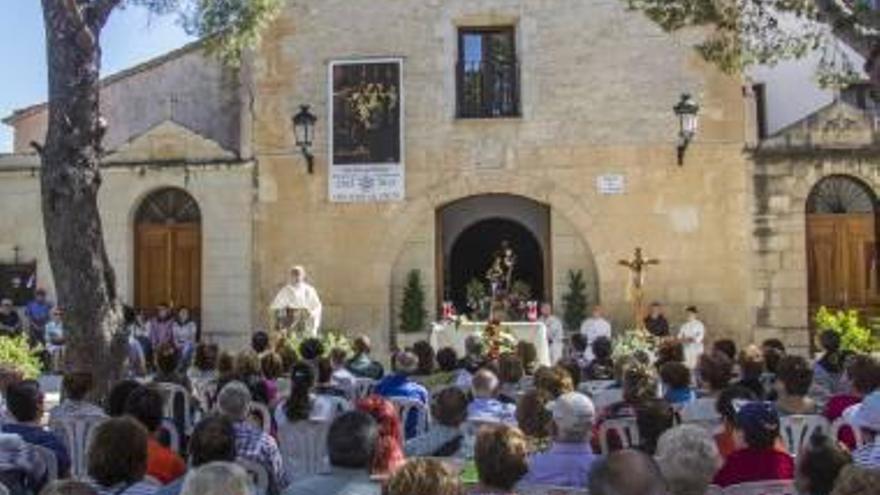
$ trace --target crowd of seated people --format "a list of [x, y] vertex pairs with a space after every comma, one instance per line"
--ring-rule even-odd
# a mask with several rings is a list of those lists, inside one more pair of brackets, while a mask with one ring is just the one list
[[[609, 338], [595, 338], [588, 358], [580, 338], [553, 367], [536, 364], [535, 349], [525, 342], [491, 360], [483, 342], [470, 338], [461, 357], [451, 348], [433, 349], [424, 341], [392, 354], [389, 372], [371, 356], [371, 341], [358, 337], [352, 350], [326, 349], [319, 339], [304, 339], [296, 350], [258, 331], [248, 349], [233, 353], [204, 342], [187, 351], [161, 338], [151, 340], [152, 374], [115, 383], [100, 403], [93, 394], [94, 375], [73, 371], [62, 376], [62, 402], [47, 412], [39, 382], [4, 375], [0, 381], [4, 414], [0, 427], [0, 495], [90, 495], [437, 495], [535, 493], [578, 493], [598, 495], [703, 495], [749, 483], [779, 482], [800, 495], [854, 495], [880, 493], [880, 365], [872, 355], [843, 352], [838, 337], [822, 334], [823, 353], [812, 363], [773, 340], [739, 349], [732, 340], [717, 341], [697, 360], [696, 369], [688, 369], [679, 343], [664, 342], [654, 359], [646, 355], [613, 356]], [[320, 450], [325, 463], [315, 469], [298, 466], [298, 449], [308, 449], [280, 432], [323, 425]], [[59, 424], [93, 420], [88, 449], [77, 448]], [[167, 386], [187, 393], [192, 425], [181, 424], [178, 408], [168, 408]], [[807, 420], [816, 426], [791, 448], [786, 425]], [[160, 337], [186, 321], [158, 321], [150, 335]], [[78, 455], [86, 472], [74, 473]]]

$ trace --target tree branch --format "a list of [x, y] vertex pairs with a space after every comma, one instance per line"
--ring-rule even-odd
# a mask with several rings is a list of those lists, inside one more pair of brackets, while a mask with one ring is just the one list
[[113, 10], [123, 1], [121, 0], [95, 0], [91, 5], [90, 9], [91, 11], [91, 19], [94, 25], [98, 29], [103, 28]]
[[96, 40], [91, 28], [86, 23], [82, 11], [75, 0], [62, 0], [62, 4], [65, 10], [76, 27], [78, 31], [76, 35], [76, 42], [84, 51], [91, 51], [95, 46]]
[[868, 33], [869, 30], [876, 30], [878, 26], [871, 26], [860, 23], [855, 13], [844, 7], [839, 0], [814, 0], [818, 11], [824, 21], [831, 29], [833, 34], [870, 62], [877, 45], [877, 37]]

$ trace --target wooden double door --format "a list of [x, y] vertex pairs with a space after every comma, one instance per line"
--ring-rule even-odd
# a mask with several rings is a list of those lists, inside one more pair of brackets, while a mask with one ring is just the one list
[[851, 308], [860, 310], [865, 314], [876, 314], [880, 308], [880, 296], [877, 283], [877, 266], [876, 219], [874, 213], [850, 213], [846, 214], [808, 214], [807, 219], [807, 248], [809, 303], [811, 316], [821, 306], [840, 309]]
[[151, 311], [160, 303], [169, 304], [174, 307], [187, 306], [196, 318], [200, 315], [201, 298], [201, 231], [199, 223], [149, 224], [136, 225], [135, 257], [136, 261], [135, 304], [139, 308]]

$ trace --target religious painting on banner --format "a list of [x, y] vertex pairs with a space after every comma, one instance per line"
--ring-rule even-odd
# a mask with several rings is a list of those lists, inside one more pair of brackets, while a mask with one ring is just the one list
[[330, 63], [330, 147], [329, 196], [332, 202], [347, 202], [399, 201], [404, 199], [405, 189], [403, 155], [403, 124], [402, 60], [393, 58], [363, 60], [335, 61]]

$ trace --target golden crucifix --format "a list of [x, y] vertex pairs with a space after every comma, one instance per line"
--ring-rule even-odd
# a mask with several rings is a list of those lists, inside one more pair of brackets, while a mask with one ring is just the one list
[[644, 329], [643, 312], [643, 306], [645, 274], [647, 266], [660, 264], [659, 259], [648, 259], [644, 258], [640, 247], [636, 247], [634, 253], [633, 259], [629, 260], [621, 260], [617, 263], [622, 266], [627, 267], [630, 272], [627, 282], [626, 293], [626, 300], [632, 303], [633, 307], [633, 314], [637, 329]]

